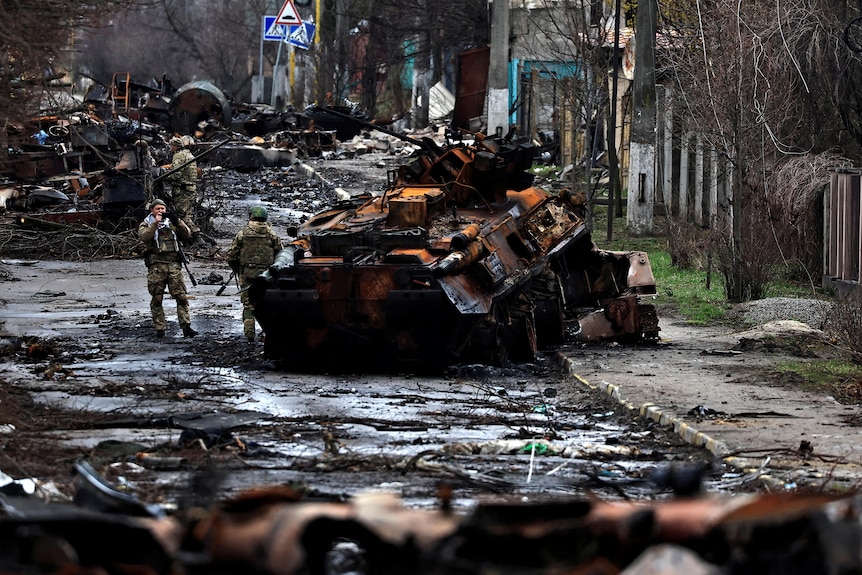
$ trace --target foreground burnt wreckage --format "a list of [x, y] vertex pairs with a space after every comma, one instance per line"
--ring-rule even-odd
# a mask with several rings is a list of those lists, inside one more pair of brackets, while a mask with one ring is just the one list
[[363, 362], [378, 365], [409, 363], [437, 367], [465, 361], [501, 364], [508, 360], [533, 361], [538, 350], [565, 340], [567, 319], [577, 319], [577, 336], [585, 340], [612, 338], [655, 341], [660, 333], [655, 310], [646, 300], [657, 292], [648, 257], [644, 252], [614, 252], [597, 249], [584, 222], [582, 195], [565, 191], [555, 194], [533, 186], [531, 168], [537, 148], [531, 143], [518, 143], [510, 137], [489, 137], [476, 133], [473, 142], [448, 143], [441, 147], [429, 139], [417, 140], [399, 135], [421, 149], [415, 160], [389, 173], [389, 185], [383, 194], [356, 196], [306, 220], [272, 266], [255, 281], [250, 292], [257, 318], [266, 333], [265, 350], [267, 356], [299, 365], [320, 360], [329, 368]]
[[4, 573], [94, 573], [133, 574], [254, 573], [279, 575], [336, 573], [417, 574], [494, 573], [527, 574], [591, 573], [603, 575], [646, 573], [682, 574], [699, 573], [858, 573], [862, 567], [862, 537], [858, 496], [840, 496], [787, 494], [681, 498], [670, 500], [633, 502], [563, 499], [531, 504], [501, 502], [480, 504], [465, 515], [453, 510], [451, 490], [442, 490], [439, 509], [407, 509], [396, 496], [386, 493], [360, 494], [350, 501], [306, 500], [293, 488], [277, 486], [249, 490], [225, 502], [185, 507], [170, 515], [157, 505], [140, 503], [95, 474], [84, 461], [76, 466], [82, 477], [72, 505], [41, 505], [22, 496], [2, 496], [0, 567]]

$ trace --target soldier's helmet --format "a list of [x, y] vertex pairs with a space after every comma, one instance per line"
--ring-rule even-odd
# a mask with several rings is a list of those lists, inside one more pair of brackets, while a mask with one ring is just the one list
[[252, 220], [259, 221], [266, 221], [268, 217], [267, 209], [263, 206], [258, 205], [251, 208], [249, 213]]
[[184, 147], [184, 143], [182, 139], [179, 137], [174, 136], [176, 137], [172, 137], [169, 141], [169, 145], [177, 147], [182, 148]]

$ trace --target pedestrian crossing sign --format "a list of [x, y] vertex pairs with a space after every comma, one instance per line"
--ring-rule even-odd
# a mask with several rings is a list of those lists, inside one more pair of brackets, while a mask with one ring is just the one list
[[287, 41], [290, 31], [288, 26], [277, 24], [275, 22], [277, 16], [264, 16], [263, 27], [263, 40], [268, 41]]
[[288, 43], [300, 49], [308, 50], [312, 41], [313, 40], [316, 28], [314, 24], [309, 22], [303, 22], [302, 25], [295, 27], [291, 27], [290, 35], [284, 40]]
[[276, 24], [285, 25], [301, 25], [302, 21], [298, 14], [295, 6], [293, 0], [285, 0], [284, 4], [278, 14], [275, 21]]

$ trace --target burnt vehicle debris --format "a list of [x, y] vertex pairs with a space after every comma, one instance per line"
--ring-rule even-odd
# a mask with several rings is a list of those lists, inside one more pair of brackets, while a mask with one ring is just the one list
[[338, 139], [342, 141], [347, 141], [359, 134], [363, 123], [369, 120], [366, 114], [355, 106], [345, 103], [343, 104], [334, 104], [323, 106], [312, 104], [306, 107], [298, 117], [300, 127], [304, 129], [320, 129], [326, 131], [333, 131]]
[[361, 195], [335, 205], [307, 220], [297, 230], [296, 237], [250, 288], [256, 316], [266, 334], [265, 355], [299, 367], [316, 362], [330, 369], [367, 364], [374, 367], [412, 365], [437, 367], [466, 362], [505, 364], [508, 360], [532, 361], [539, 350], [565, 341], [568, 320], [575, 320], [577, 337], [586, 340], [610, 338], [656, 341], [660, 332], [654, 307], [646, 301], [657, 292], [648, 257], [645, 252], [614, 252], [597, 249], [584, 220], [581, 196], [565, 191], [556, 195], [534, 186], [529, 171], [537, 148], [531, 143], [518, 143], [511, 137], [490, 137], [478, 133], [472, 143], [438, 145], [428, 138], [417, 140], [372, 126], [421, 147], [415, 160], [389, 173], [389, 183], [382, 195]]
[[209, 82], [200, 81], [187, 84], [179, 88], [171, 98], [168, 109], [171, 130], [181, 134], [194, 134], [197, 129], [211, 125], [229, 127], [232, 122], [232, 111], [230, 103], [222, 91]]
[[84, 105], [89, 113], [96, 117], [106, 120], [124, 117], [139, 122], [167, 127], [169, 123], [168, 107], [173, 91], [172, 83], [164, 76], [158, 80], [154, 79], [146, 83], [135, 81], [129, 72], [116, 72], [108, 83], [86, 75], [93, 83], [88, 88], [83, 98]]
[[655, 501], [608, 501], [565, 498], [527, 505], [508, 501], [481, 504], [464, 514], [451, 509], [457, 492], [449, 483], [440, 486], [435, 509], [409, 509], [394, 493], [369, 492], [345, 501], [309, 498], [292, 486], [270, 486], [250, 489], [226, 501], [209, 502], [205, 494], [189, 498], [189, 503], [170, 516], [156, 505], [145, 504], [116, 489], [85, 461], [75, 465], [79, 480], [72, 504], [48, 506], [27, 499], [25, 486], [6, 484], [2, 502], [0, 566], [8, 573], [258, 573], [285, 575], [309, 573], [406, 573], [427, 574], [493, 573], [510, 574], [603, 573], [856, 573], [862, 566], [857, 496], [775, 494], [714, 498], [697, 497]]
[[262, 167], [290, 167], [298, 158], [319, 156], [326, 151], [335, 151], [337, 144], [335, 131], [322, 131], [309, 126], [302, 128], [292, 108], [280, 113], [270, 106], [234, 103], [214, 84], [198, 80], [175, 89], [166, 77], [145, 82], [135, 81], [128, 72], [118, 72], [106, 83], [91, 77], [93, 83], [74, 109], [57, 110], [6, 127], [8, 146], [0, 163], [2, 209], [20, 212], [19, 222], [30, 226], [50, 228], [52, 224], [98, 226], [107, 231], [118, 231], [129, 227], [146, 214], [146, 203], [154, 197], [165, 197], [159, 176], [171, 159], [167, 142], [173, 134], [192, 139], [190, 147], [199, 159], [202, 152], [216, 151], [207, 162], [240, 171], [254, 171]]

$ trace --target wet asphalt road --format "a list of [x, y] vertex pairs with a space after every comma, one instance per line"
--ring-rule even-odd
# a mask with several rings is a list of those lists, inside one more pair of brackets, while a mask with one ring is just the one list
[[[166, 339], [152, 336], [141, 262], [132, 259], [84, 263], [43, 262], [8, 265], [16, 279], [3, 307], [3, 334], [12, 344], [22, 335], [47, 344], [53, 355], [40, 360], [28, 358], [20, 348], [2, 358], [0, 375], [6, 384], [28, 389], [38, 403], [73, 412], [75, 425], [48, 430], [39, 436], [62, 452], [64, 462], [83, 457], [113, 480], [147, 499], [171, 506], [200, 487], [193, 479], [202, 473], [215, 498], [225, 497], [256, 485], [297, 485], [310, 496], [341, 499], [371, 488], [394, 491], [413, 506], [434, 505], [440, 484], [453, 485], [456, 505], [471, 506], [485, 497], [514, 497], [529, 501], [564, 495], [645, 498], [668, 496], [671, 491], [650, 481], [653, 473], [670, 465], [687, 467], [712, 460], [707, 451], [685, 445], [669, 431], [639, 422], [613, 400], [563, 374], [553, 352], [536, 363], [504, 369], [461, 365], [440, 376], [289, 373], [263, 360], [261, 344], [247, 344], [242, 336], [241, 305], [237, 296], [215, 296], [218, 285], [201, 285], [193, 289], [192, 311], [199, 338], [183, 339], [173, 323]], [[713, 488], [724, 489], [723, 482], [737, 480], [718, 466], [708, 478]], [[220, 264], [198, 261], [192, 265], [201, 277]], [[63, 484], [68, 466], [59, 465], [53, 479]], [[169, 321], [173, 319], [172, 303], [166, 299]]]

